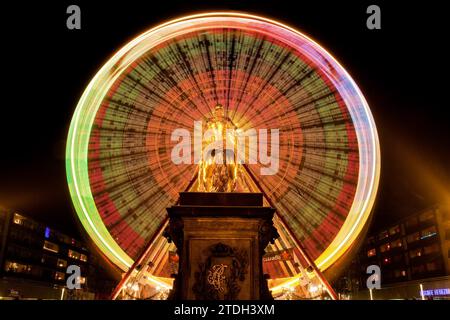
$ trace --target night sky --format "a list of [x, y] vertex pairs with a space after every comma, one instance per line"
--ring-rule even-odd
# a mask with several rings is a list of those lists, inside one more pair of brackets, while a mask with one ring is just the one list
[[[95, 5], [87, 1], [38, 1], [2, 6], [2, 51], [7, 54], [3, 59], [0, 134], [1, 143], [0, 168], [0, 206], [17, 210], [74, 235], [79, 233], [66, 182], [64, 155], [66, 139], [70, 121], [77, 102], [87, 84], [101, 66], [115, 51], [137, 35], [161, 22], [187, 14], [212, 10], [234, 10], [263, 15], [289, 24], [315, 39], [337, 58], [352, 76], [363, 92], [372, 110], [380, 137], [382, 160], [382, 176], [373, 225], [375, 229], [429, 205], [450, 200], [450, 120], [448, 116], [448, 80], [443, 75], [448, 73], [448, 51], [445, 47], [448, 37], [445, 12], [438, 1], [428, 3], [428, 7], [414, 5], [408, 1], [395, 1], [396, 5], [379, 1], [356, 1], [344, 4], [325, 1], [296, 1], [297, 5], [284, 1], [211, 1], [207, 2], [187, 1], [116, 1], [95, 1]], [[71, 4], [79, 4], [82, 12], [82, 30], [69, 31], [66, 27], [66, 7]], [[382, 29], [373, 31], [366, 28], [366, 7], [371, 4], [379, 4], [382, 11]]]

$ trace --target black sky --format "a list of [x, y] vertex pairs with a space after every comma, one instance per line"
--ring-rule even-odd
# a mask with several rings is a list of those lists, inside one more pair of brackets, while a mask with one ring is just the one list
[[[450, 130], [448, 112], [448, 51], [444, 46], [448, 39], [448, 28], [445, 23], [445, 11], [438, 1], [428, 1], [420, 5], [407, 1], [363, 1], [297, 1], [293, 2], [281, 1], [133, 1], [74, 1], [31, 1], [2, 6], [2, 51], [7, 54], [3, 59], [0, 134], [1, 147], [0, 164], [0, 206], [16, 209], [75, 235], [78, 233], [66, 182], [64, 156], [67, 133], [72, 113], [83, 90], [95, 73], [112, 53], [143, 31], [162, 22], [185, 14], [213, 10], [235, 10], [264, 15], [284, 22], [302, 31], [320, 43], [339, 60], [359, 85], [370, 105], [379, 131], [382, 155], [382, 176], [374, 221], [375, 228], [442, 199], [441, 194], [429, 181], [437, 181], [442, 186], [450, 186]], [[68, 31], [65, 25], [66, 9], [69, 4], [79, 4], [82, 11], [82, 31]], [[366, 9], [369, 4], [379, 4], [382, 10], [382, 30], [371, 31], [365, 27]]]

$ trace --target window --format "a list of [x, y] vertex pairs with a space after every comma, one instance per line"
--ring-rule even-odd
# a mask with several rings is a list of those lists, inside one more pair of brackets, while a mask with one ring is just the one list
[[15, 213], [13, 218], [13, 222], [18, 225], [23, 225], [23, 223], [26, 219], [25, 217], [17, 213]]
[[54, 277], [55, 280], [61, 281], [65, 279], [65, 273], [61, 272], [55, 272]]
[[423, 265], [419, 265], [417, 266], [413, 266], [412, 269], [412, 273], [415, 274], [419, 274], [425, 272], [425, 266]]
[[407, 242], [410, 243], [420, 240], [420, 233], [418, 232], [411, 234], [407, 236]]
[[395, 270], [394, 272], [394, 276], [397, 278], [405, 277], [407, 275], [406, 270]]
[[428, 262], [427, 264], [426, 262], [426, 267], [427, 271], [435, 271], [439, 269], [438, 264], [435, 262]]
[[44, 243], [43, 249], [47, 250], [51, 252], [58, 253], [59, 251], [59, 246], [56, 244], [52, 242], [46, 240]]
[[414, 258], [422, 256], [422, 248], [417, 248], [419, 249], [411, 250], [409, 254], [410, 254], [410, 258]]
[[376, 249], [374, 248], [372, 249], [371, 249], [367, 251], [367, 255], [368, 257], [372, 257], [376, 255]]
[[425, 246], [423, 252], [424, 250], [424, 254], [429, 254], [436, 253], [440, 251], [440, 248], [438, 244], [436, 243], [428, 246]]
[[425, 229], [421, 231], [421, 239], [423, 239], [431, 237], [436, 235], [437, 234], [437, 230], [435, 226], [431, 226], [431, 227]]
[[79, 278], [79, 283], [81, 284], [85, 284], [86, 282], [86, 278], [81, 276]]
[[71, 238], [59, 232], [56, 232], [55, 230], [54, 234], [53, 234], [56, 239], [61, 243], [70, 244], [70, 242]]
[[391, 245], [388, 243], [381, 245], [380, 248], [380, 252], [382, 252], [382, 253], [390, 250], [391, 249]]
[[79, 261], [87, 262], [88, 257], [87, 256], [87, 255], [79, 253], [79, 252], [72, 250], [69, 249], [68, 252], [68, 257], [72, 259], [81, 260]]
[[12, 261], [6, 261], [4, 269], [6, 272], [21, 273], [31, 273], [31, 267], [32, 266], [19, 263]]
[[39, 224], [28, 218], [19, 214], [20, 213], [15, 213], [13, 217], [13, 223], [17, 225], [20, 225], [24, 227], [32, 230], [36, 230], [39, 228]]
[[408, 219], [406, 222], [406, 226], [409, 228], [414, 227], [418, 225], [418, 221], [417, 217], [415, 217]]
[[400, 239], [397, 240], [392, 242], [391, 243], [391, 248], [399, 248], [403, 246], [402, 240]]
[[81, 255], [80, 253], [73, 250], [70, 250], [69, 248], [68, 253], [68, 257], [73, 259], [80, 260]]
[[429, 211], [422, 213], [419, 217], [420, 222], [429, 221], [427, 220], [432, 220], [434, 217], [434, 212], [432, 211]]
[[67, 244], [71, 244], [71, 238], [68, 236], [62, 234], [61, 237], [62, 240], [61, 241]]
[[397, 234], [401, 233], [400, 232], [400, 226], [398, 225], [396, 226], [395, 226], [389, 229], [389, 233], [391, 236]]
[[372, 236], [370, 237], [369, 237], [367, 241], [369, 245], [370, 244], [374, 244], [375, 242], [375, 238], [376, 237]]
[[382, 240], [388, 237], [389, 236], [388, 231], [384, 230], [386, 231], [382, 231], [378, 236], [378, 239], [381, 240]]
[[60, 267], [66, 267], [67, 265], [67, 261], [63, 259], [58, 259], [57, 262], [57, 266]]
[[4, 268], [5, 272], [14, 273], [18, 273], [33, 277], [41, 277], [42, 275], [43, 269], [38, 266], [29, 265], [7, 260], [5, 263]]
[[58, 259], [54, 256], [49, 255], [45, 254], [43, 254], [41, 259], [41, 263], [46, 265], [47, 266], [53, 266], [57, 265], [57, 263]]

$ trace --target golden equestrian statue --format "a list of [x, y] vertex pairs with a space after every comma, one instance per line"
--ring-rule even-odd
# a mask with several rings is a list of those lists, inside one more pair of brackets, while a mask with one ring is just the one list
[[215, 108], [212, 117], [206, 120], [204, 129], [209, 132], [203, 140], [203, 145], [209, 146], [201, 150], [203, 157], [199, 164], [198, 183], [197, 191], [204, 192], [233, 192], [237, 191], [237, 180], [241, 173], [241, 165], [238, 163], [236, 153], [236, 127], [228, 117], [226, 116], [222, 105], [218, 104]]

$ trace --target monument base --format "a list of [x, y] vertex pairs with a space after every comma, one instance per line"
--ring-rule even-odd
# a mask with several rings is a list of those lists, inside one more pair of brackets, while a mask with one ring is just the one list
[[180, 300], [263, 300], [272, 299], [262, 267], [262, 256], [267, 245], [279, 236], [273, 224], [272, 220], [275, 209], [263, 206], [263, 197], [261, 193], [217, 193], [183, 192], [180, 196], [179, 204], [168, 208], [169, 224], [165, 232], [165, 236], [176, 244], [180, 264], [178, 273], [175, 278], [174, 287], [170, 298]]

